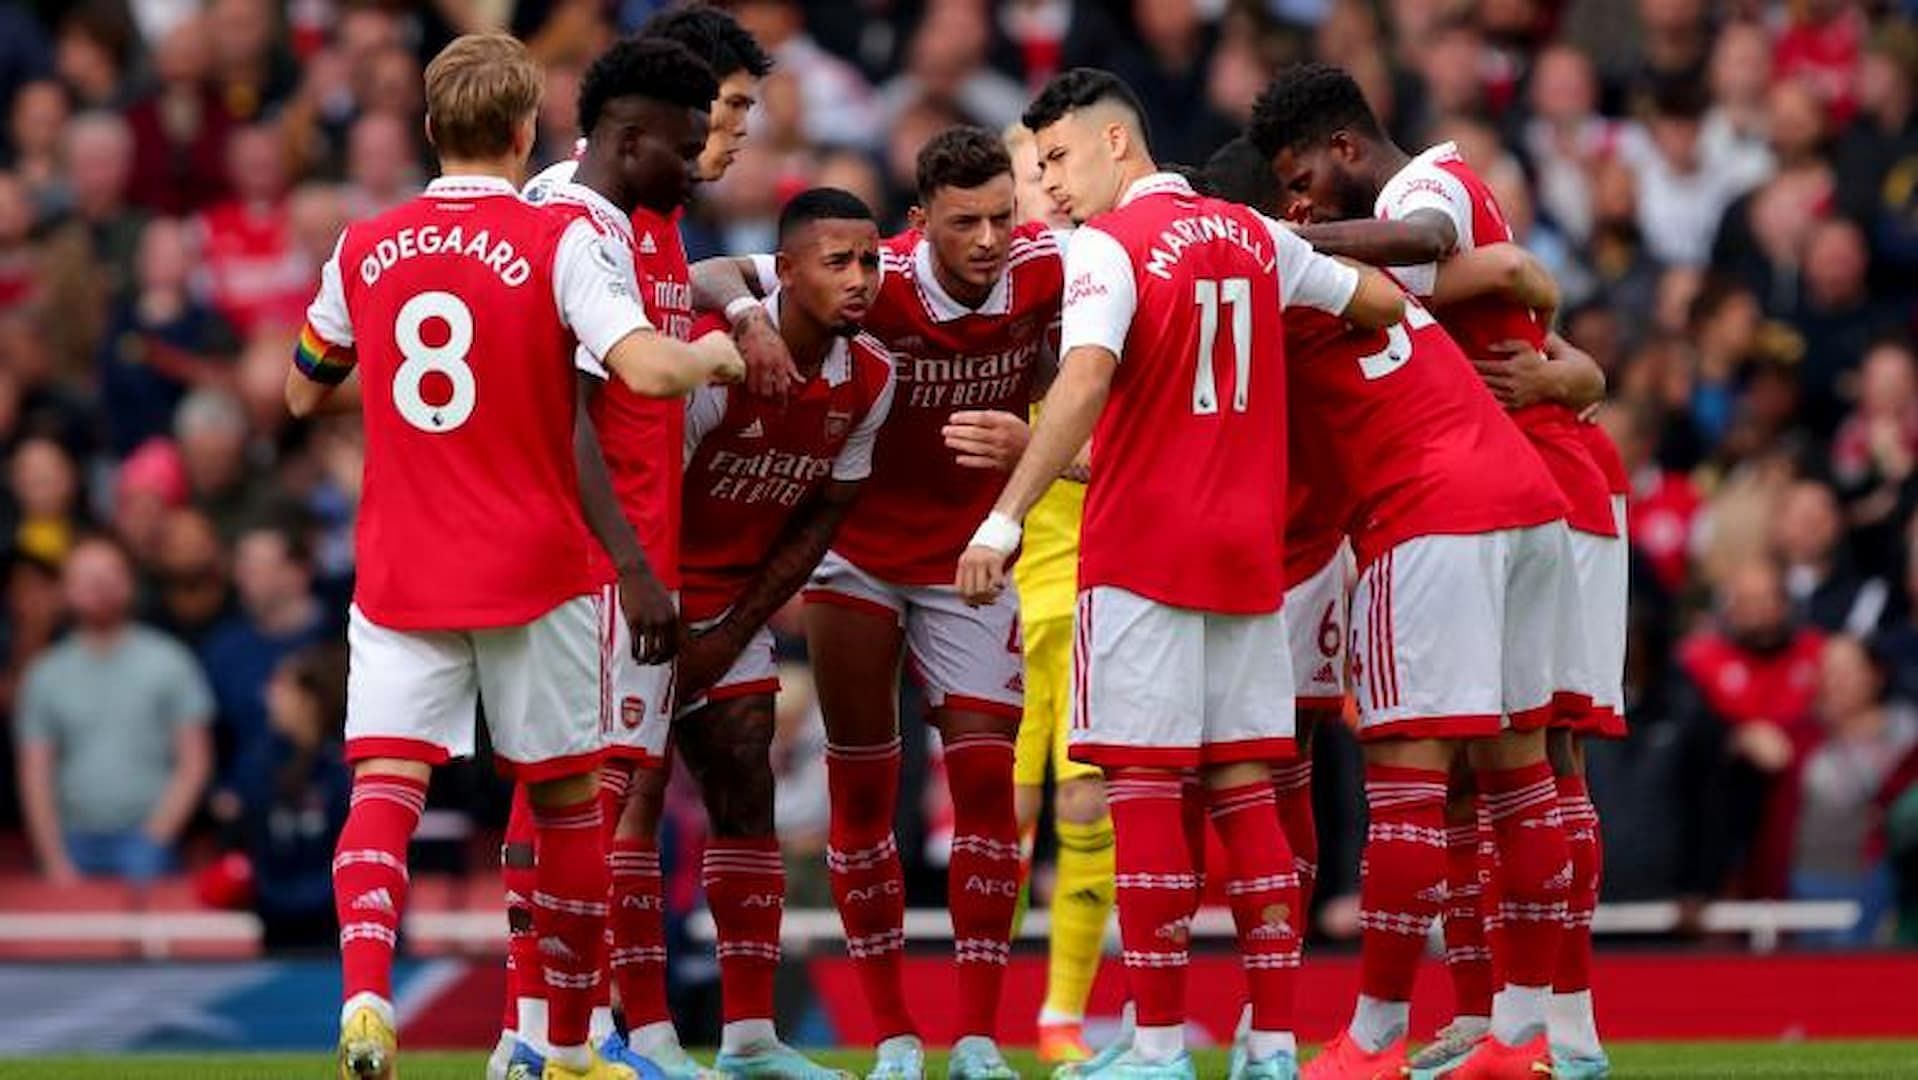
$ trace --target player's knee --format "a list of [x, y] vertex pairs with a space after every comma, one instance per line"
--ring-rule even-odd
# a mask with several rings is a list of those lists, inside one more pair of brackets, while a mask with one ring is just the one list
[[1235, 762], [1203, 766], [1201, 770], [1202, 779], [1209, 790], [1217, 790], [1269, 782], [1270, 766], [1264, 762]]
[[424, 762], [407, 759], [382, 757], [365, 759], [355, 764], [354, 779], [376, 776], [394, 777], [424, 783], [430, 780], [433, 767]]
[[1570, 730], [1554, 728], [1548, 731], [1546, 739], [1546, 753], [1556, 776], [1583, 776], [1583, 760], [1582, 743], [1576, 734]]
[[652, 836], [656, 834], [662, 811], [668, 772], [665, 768], [643, 766], [634, 770], [631, 787], [616, 829], [616, 837], [623, 839]]
[[597, 798], [600, 780], [597, 771], [586, 771], [579, 774], [527, 783], [528, 798], [535, 807], [548, 808], [571, 806]]
[[773, 832], [773, 797], [774, 779], [766, 747], [762, 744], [747, 745], [731, 744], [721, 748], [708, 761], [702, 780], [709, 815], [715, 834], [732, 837], [755, 837], [769, 835]]
[[1506, 731], [1495, 737], [1474, 742], [1468, 750], [1472, 768], [1483, 770], [1507, 770], [1535, 764], [1546, 759], [1546, 731]]
[[1103, 781], [1100, 777], [1082, 777], [1063, 781], [1057, 787], [1054, 799], [1054, 811], [1059, 821], [1074, 824], [1094, 824], [1106, 817], [1108, 812]]

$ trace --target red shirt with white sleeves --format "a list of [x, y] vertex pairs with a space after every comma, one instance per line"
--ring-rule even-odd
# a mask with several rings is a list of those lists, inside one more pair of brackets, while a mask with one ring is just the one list
[[357, 530], [355, 603], [376, 624], [404, 630], [456, 630], [525, 624], [594, 587], [573, 454], [576, 346], [603, 356], [620, 338], [650, 325], [630, 292], [631, 269], [621, 252], [580, 216], [549, 212], [523, 203], [510, 183], [491, 177], [442, 177], [406, 205], [348, 227], [323, 270], [321, 288], [309, 308], [303, 341], [357, 363], [363, 386], [365, 473]]
[[1120, 359], [1092, 440], [1092, 470], [1081, 532], [1080, 589], [1111, 585], [1170, 606], [1218, 613], [1249, 614], [1275, 612], [1283, 602], [1287, 487], [1286, 360], [1280, 311], [1297, 306], [1342, 312], [1358, 285], [1357, 271], [1318, 253], [1285, 227], [1243, 206], [1196, 195], [1184, 179], [1164, 172], [1135, 181], [1112, 210], [1097, 216], [1074, 234], [1068, 252], [1061, 347], [1069, 364], [1075, 347], [1102, 346]]
[[1454, 341], [1420, 305], [1409, 301], [1405, 320], [1386, 331], [1357, 331], [1341, 320], [1312, 313], [1288, 318], [1286, 339], [1296, 440], [1324, 450], [1332, 469], [1327, 484], [1352, 498], [1351, 533], [1361, 566], [1406, 540], [1425, 535], [1469, 535], [1542, 524], [1564, 516], [1566, 504], [1537, 452], [1493, 398]]
[[1045, 225], [1027, 224], [1015, 229], [1004, 273], [982, 304], [971, 309], [953, 300], [936, 279], [931, 245], [917, 230], [903, 233], [883, 243], [880, 291], [863, 328], [886, 346], [895, 359], [897, 386], [891, 417], [880, 433], [872, 475], [836, 537], [833, 549], [859, 568], [885, 581], [908, 585], [947, 584], [977, 522], [989, 512], [1005, 479], [994, 471], [960, 466], [941, 433], [955, 411], [998, 410], [1024, 417], [1029, 407], [1034, 369], [1046, 349], [1057, 344], [1063, 266], [1058, 243]]
[[[888, 414], [894, 394], [892, 361], [877, 339], [861, 334], [837, 341], [818, 374], [795, 387], [785, 403], [711, 385], [696, 392], [686, 406], [685, 459], [682, 524], [682, 613], [692, 622], [719, 617], [737, 600], [776, 544], [792, 513], [828, 481], [861, 482], [872, 473], [875, 437]], [[764, 301], [777, 326], [779, 297], [777, 292]]]
[[[1376, 216], [1397, 221], [1419, 211], [1435, 210], [1446, 215], [1454, 225], [1459, 253], [1513, 239], [1511, 230], [1489, 188], [1448, 141], [1422, 152], [1386, 183], [1377, 199]], [[1537, 449], [1569, 503], [1568, 525], [1580, 531], [1608, 537], [1618, 536], [1606, 480], [1586, 446], [1576, 414], [1564, 405], [1545, 403], [1514, 411], [1513, 417]], [[1509, 299], [1488, 297], [1450, 306], [1443, 314], [1444, 325], [1468, 357], [1491, 355], [1492, 347], [1507, 341], [1521, 341], [1542, 351], [1547, 332], [1537, 313]], [[1430, 297], [1437, 283], [1437, 264], [1391, 268], [1391, 273], [1417, 297]]]

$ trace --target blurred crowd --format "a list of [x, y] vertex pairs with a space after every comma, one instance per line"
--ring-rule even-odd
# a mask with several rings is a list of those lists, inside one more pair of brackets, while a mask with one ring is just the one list
[[[897, 226], [911, 200], [914, 154], [928, 135], [958, 121], [1004, 128], [1051, 73], [1083, 63], [1113, 69], [1141, 94], [1160, 160], [1196, 164], [1239, 129], [1270, 72], [1309, 56], [1350, 68], [1405, 147], [1452, 139], [1493, 185], [1518, 234], [1563, 283], [1562, 329], [1606, 367], [1612, 399], [1603, 414], [1634, 476], [1629, 740], [1593, 751], [1593, 786], [1604, 818], [1611, 897], [1846, 897], [1866, 905], [1848, 940], [1868, 940], [1895, 907], [1918, 908], [1918, 357], [1918, 3], [1833, 0], [742, 0], [727, 5], [775, 57], [743, 156], [686, 219], [691, 255], [767, 250], [781, 199], [815, 183], [851, 189]], [[526, 39], [549, 72], [535, 165], [570, 152], [579, 74], [603, 46], [662, 6], [647, 0], [27, 0], [0, 7], [0, 554], [5, 560], [0, 696], [11, 762], [0, 784], [1, 855], [60, 881], [91, 874], [147, 878], [240, 851], [251, 880], [207, 889], [211, 897], [249, 896], [285, 941], [325, 940], [328, 852], [345, 803], [342, 630], [361, 454], [354, 420], [288, 421], [280, 386], [317, 272], [344, 223], [405, 201], [431, 176], [420, 89], [422, 62], [459, 31], [504, 25]], [[816, 722], [798, 667], [781, 718], [782, 820], [797, 865], [815, 862], [825, 817]], [[502, 816], [498, 786], [480, 766], [440, 778], [432, 799], [456, 869], [463, 839]], [[1321, 819], [1356, 875], [1355, 753], [1335, 738], [1321, 747]], [[919, 877], [937, 874], [942, 810], [930, 794], [901, 825]], [[920, 747], [912, 775], [938, 778]]]

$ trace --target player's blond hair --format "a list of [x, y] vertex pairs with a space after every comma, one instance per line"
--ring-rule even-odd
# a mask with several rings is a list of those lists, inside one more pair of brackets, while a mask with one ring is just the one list
[[543, 76], [522, 42], [507, 33], [465, 34], [444, 47], [425, 69], [425, 83], [429, 135], [440, 158], [482, 160], [500, 158], [511, 151], [516, 128], [537, 110], [543, 89]]

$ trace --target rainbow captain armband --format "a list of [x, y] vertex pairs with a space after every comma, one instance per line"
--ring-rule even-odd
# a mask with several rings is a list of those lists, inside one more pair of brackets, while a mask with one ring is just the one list
[[356, 356], [353, 348], [333, 344], [327, 341], [308, 323], [303, 326], [295, 349], [294, 364], [307, 379], [326, 385], [337, 385], [346, 379], [355, 366]]

